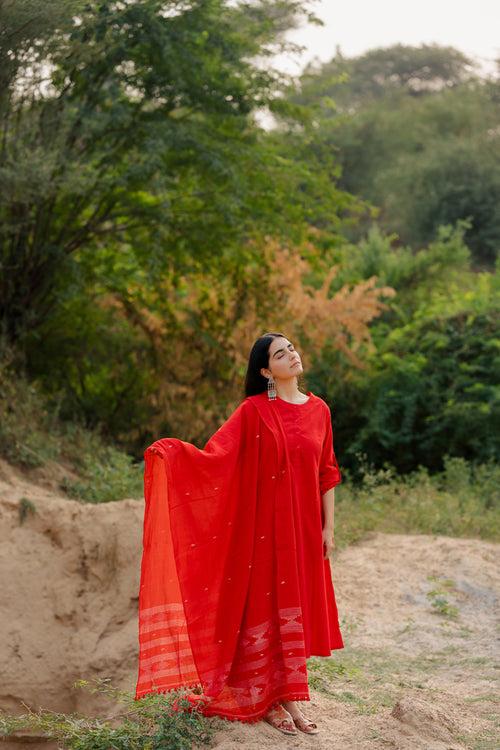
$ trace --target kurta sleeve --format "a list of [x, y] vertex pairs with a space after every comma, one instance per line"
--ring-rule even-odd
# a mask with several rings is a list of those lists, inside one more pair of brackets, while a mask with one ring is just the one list
[[340, 483], [342, 478], [336, 457], [334, 452], [333, 443], [333, 435], [330, 411], [327, 407], [325, 432], [320, 459], [319, 474], [320, 494], [322, 495], [328, 490]]

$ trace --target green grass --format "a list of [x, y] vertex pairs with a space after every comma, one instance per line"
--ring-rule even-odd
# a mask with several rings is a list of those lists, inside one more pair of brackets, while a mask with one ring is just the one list
[[[61, 483], [61, 490], [73, 498], [85, 502], [96, 503], [120, 500], [127, 497], [141, 497], [143, 492], [143, 463], [134, 463], [130, 456], [105, 442], [99, 434], [78, 424], [61, 420], [55, 408], [49, 408], [46, 399], [34, 383], [29, 383], [22, 377], [14, 377], [5, 362], [0, 362], [0, 455], [10, 463], [26, 472], [49, 465], [55, 462], [68, 471]], [[24, 516], [28, 511], [27, 507], [23, 509]]]
[[[427, 680], [434, 678], [441, 671], [448, 673], [455, 668], [468, 669], [472, 675], [480, 668], [484, 680], [489, 679], [493, 690], [496, 681], [495, 666], [490, 660], [471, 656], [455, 646], [448, 647], [428, 653], [422, 653], [413, 655], [384, 648], [352, 648], [347, 644], [344, 649], [334, 652], [331, 657], [309, 657], [308, 662], [308, 679], [310, 687], [321, 692], [336, 701], [354, 706], [359, 714], [371, 714], [386, 706], [392, 706], [407, 690], [424, 691], [429, 697], [442, 691], [426, 685]], [[471, 696], [465, 699], [471, 702], [483, 702], [488, 706], [499, 702], [498, 694], [488, 691], [480, 696]]]
[[[482, 680], [489, 680], [492, 689], [486, 689], [479, 695], [462, 695], [459, 700], [471, 705], [471, 712], [484, 725], [479, 729], [475, 728], [466, 734], [462, 731], [453, 738], [472, 750], [493, 750], [498, 748], [498, 709], [500, 698], [494, 691], [496, 684], [495, 664], [488, 659], [474, 657], [456, 646], [448, 646], [432, 652], [413, 655], [386, 648], [352, 648], [348, 644], [344, 649], [334, 652], [331, 657], [311, 657], [308, 661], [308, 679], [310, 687], [328, 696], [331, 700], [348, 706], [359, 715], [371, 716], [392, 707], [402, 696], [415, 695], [430, 703], [438, 700], [443, 689], [431, 686], [438, 674], [443, 673], [452, 681], [454, 669], [459, 669], [461, 676], [466, 669], [471, 676], [481, 669]], [[372, 739], [385, 739], [374, 728]], [[471, 687], [471, 691], [485, 688]]]
[[377, 531], [390, 533], [446, 535], [456, 537], [469, 537], [495, 541], [500, 541], [500, 466], [492, 461], [475, 467], [462, 458], [444, 456], [444, 470], [440, 473], [432, 475], [423, 467], [405, 476], [399, 476], [389, 466], [379, 471], [366, 469], [360, 485], [354, 486], [348, 482], [348, 472], [344, 472], [344, 481], [335, 489], [335, 508], [336, 547], [340, 549], [360, 540], [369, 532]]

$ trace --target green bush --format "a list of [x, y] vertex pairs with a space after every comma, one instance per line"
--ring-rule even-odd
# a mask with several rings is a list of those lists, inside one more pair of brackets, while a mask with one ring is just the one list
[[389, 533], [412, 534], [432, 534], [456, 537], [470, 537], [500, 541], [500, 465], [493, 460], [474, 466], [462, 458], [444, 456], [444, 471], [430, 475], [428, 469], [422, 466], [403, 477], [397, 474], [393, 466], [386, 463], [382, 469], [376, 469], [367, 461], [366, 456], [360, 456], [359, 461], [361, 480], [357, 485], [349, 481], [350, 475], [348, 471], [344, 472], [345, 478], [336, 495], [335, 521], [337, 546], [342, 548], [361, 539], [369, 532], [375, 531]]
[[62, 490], [75, 499], [93, 503], [120, 500], [126, 497], [141, 497], [143, 490], [143, 463], [134, 463], [133, 458], [105, 442], [102, 436], [78, 423], [62, 420], [58, 414], [57, 401], [44, 395], [37, 383], [29, 381], [22, 375], [12, 370], [12, 356], [5, 352], [0, 359], [0, 455], [14, 465], [26, 472], [56, 462], [67, 472], [60, 485]]
[[[115, 715], [110, 719], [92, 718], [43, 710], [15, 716], [0, 713], [0, 739], [15, 735], [16, 731], [27, 730], [40, 734], [47, 740], [56, 740], [64, 750], [163, 750], [191, 750], [193, 746], [208, 745], [221, 721], [218, 717], [207, 719], [195, 708], [189, 711], [183, 709], [191, 707], [185, 696], [191, 690], [183, 688], [161, 695], [148, 695], [136, 702], [130, 693], [111, 687], [108, 679], [96, 679], [93, 683], [83, 680], [77, 681], [76, 686], [88, 688], [92, 692], [102, 692], [120, 703], [124, 704], [124, 711]], [[174, 711], [171, 704], [177, 699], [180, 710]]]

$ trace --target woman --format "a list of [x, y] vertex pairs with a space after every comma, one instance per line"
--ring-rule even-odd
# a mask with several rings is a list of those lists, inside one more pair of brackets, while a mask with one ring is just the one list
[[306, 659], [312, 655], [331, 655], [331, 649], [343, 649], [329, 561], [334, 542], [334, 488], [342, 479], [333, 449], [330, 409], [320, 397], [299, 392], [297, 378], [303, 370], [299, 354], [283, 333], [268, 333], [258, 338], [251, 349], [245, 383], [246, 397], [202, 449], [175, 438], [160, 438], [145, 450], [145, 509], [139, 605], [140, 655], [136, 699], [152, 692], [166, 692], [184, 685], [204, 690], [200, 707], [202, 713], [248, 722], [264, 719], [285, 734], [318, 733], [317, 726], [302, 715], [296, 701], [309, 700]]

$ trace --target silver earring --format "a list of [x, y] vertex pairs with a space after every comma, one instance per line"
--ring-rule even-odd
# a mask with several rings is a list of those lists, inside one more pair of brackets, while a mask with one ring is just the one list
[[270, 400], [274, 400], [276, 399], [276, 395], [275, 382], [272, 376], [272, 374], [268, 379], [267, 385], [268, 399]]

